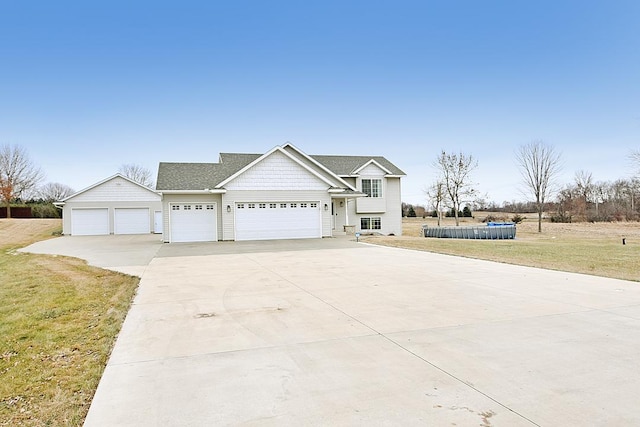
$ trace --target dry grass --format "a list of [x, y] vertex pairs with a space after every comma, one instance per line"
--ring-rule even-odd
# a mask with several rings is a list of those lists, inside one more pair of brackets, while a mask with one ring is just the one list
[[[436, 222], [431, 218], [404, 218], [403, 223], [403, 236], [366, 237], [366, 242], [468, 257], [543, 268], [589, 274], [628, 280], [640, 281], [640, 268], [637, 263], [640, 258], [640, 223], [573, 223], [569, 224], [543, 223], [543, 233], [538, 233], [534, 215], [527, 215], [527, 220], [517, 226], [517, 238], [513, 240], [469, 240], [424, 238], [419, 236], [423, 224], [435, 226]], [[478, 224], [479, 220], [468, 219], [460, 225]], [[446, 219], [442, 225], [454, 225], [452, 219]], [[626, 239], [626, 245], [622, 245], [622, 238]]]
[[60, 220], [32, 220], [0, 220], [0, 338], [0, 425], [27, 425], [31, 426], [54, 425], [82, 425], [92, 398], [118, 332], [126, 314], [139, 280], [133, 277], [88, 266], [84, 261], [72, 258], [19, 253], [14, 249], [42, 239], [49, 238], [61, 228]]

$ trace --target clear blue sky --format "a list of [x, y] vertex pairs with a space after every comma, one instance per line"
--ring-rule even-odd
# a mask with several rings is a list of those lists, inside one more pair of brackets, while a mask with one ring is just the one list
[[473, 154], [480, 163], [474, 177], [481, 191], [497, 202], [523, 199], [513, 155], [519, 145], [540, 138], [564, 153], [564, 182], [570, 182], [578, 169], [592, 172], [596, 181], [630, 177], [631, 169], [626, 158], [630, 150], [640, 148], [640, 1], [625, 1], [283, 1], [126, 1], [88, 2], [34, 0], [0, 2], [0, 144], [22, 144], [45, 172], [48, 181], [65, 183], [78, 190], [115, 173], [122, 163], [139, 163], [156, 173], [158, 161], [215, 162], [219, 152], [264, 152], [289, 140], [308, 154], [383, 155], [405, 171], [403, 201], [424, 204], [423, 188], [434, 180], [433, 161], [441, 149]]

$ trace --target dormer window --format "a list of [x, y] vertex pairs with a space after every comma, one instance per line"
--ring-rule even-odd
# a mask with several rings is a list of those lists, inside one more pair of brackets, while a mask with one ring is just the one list
[[362, 192], [373, 198], [378, 198], [382, 197], [382, 179], [362, 179]]

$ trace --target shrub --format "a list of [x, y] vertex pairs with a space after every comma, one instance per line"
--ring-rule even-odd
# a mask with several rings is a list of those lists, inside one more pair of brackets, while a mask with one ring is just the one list
[[39, 203], [30, 205], [33, 218], [60, 218], [60, 210], [50, 203]]
[[519, 214], [515, 214], [511, 219], [512, 222], [516, 224], [520, 224], [526, 217], [524, 217]]
[[559, 213], [555, 215], [550, 217], [550, 221], [553, 223], [571, 223], [572, 221], [572, 216], [568, 214], [564, 213]]

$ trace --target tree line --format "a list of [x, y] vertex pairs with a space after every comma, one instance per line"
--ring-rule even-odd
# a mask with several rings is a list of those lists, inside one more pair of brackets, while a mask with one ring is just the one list
[[[484, 210], [506, 211], [515, 213], [536, 212], [538, 221], [538, 232], [542, 231], [543, 213], [552, 211], [551, 220], [559, 222], [569, 222], [574, 220], [587, 221], [640, 220], [640, 209], [638, 201], [640, 197], [640, 150], [631, 151], [629, 158], [637, 168], [637, 176], [629, 179], [621, 179], [611, 182], [595, 182], [591, 173], [584, 171], [577, 171], [573, 183], [563, 186], [558, 186], [557, 179], [562, 167], [562, 155], [555, 147], [539, 140], [520, 145], [515, 154], [515, 161], [520, 171], [522, 194], [528, 194], [530, 201], [506, 203], [500, 208], [494, 203], [488, 203], [475, 191], [472, 174], [479, 164], [472, 155], [461, 152], [457, 153], [442, 151], [432, 164], [437, 172], [437, 179], [424, 191], [440, 225], [441, 216], [449, 214], [455, 217], [455, 224], [459, 226], [459, 217], [463, 214], [462, 205], [468, 206], [472, 205]], [[410, 217], [411, 210], [403, 208], [403, 213]], [[550, 199], [555, 195], [555, 200]]]

